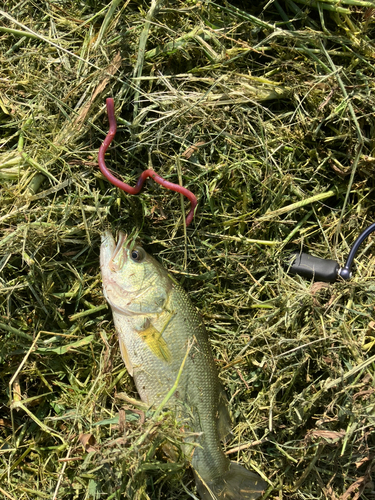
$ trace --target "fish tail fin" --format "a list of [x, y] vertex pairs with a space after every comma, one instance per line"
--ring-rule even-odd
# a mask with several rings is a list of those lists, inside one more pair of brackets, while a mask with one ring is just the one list
[[258, 475], [249, 471], [242, 466], [234, 462], [231, 462], [228, 470], [221, 476], [214, 480], [206, 481], [195, 471], [195, 477], [198, 492], [202, 500], [254, 500], [259, 498], [265, 490], [267, 483]]

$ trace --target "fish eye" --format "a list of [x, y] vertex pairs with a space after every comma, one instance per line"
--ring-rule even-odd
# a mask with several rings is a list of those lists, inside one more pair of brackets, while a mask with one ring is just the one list
[[143, 261], [145, 257], [145, 253], [143, 249], [139, 248], [135, 248], [131, 251], [130, 256], [131, 258], [134, 262], [139, 263]]

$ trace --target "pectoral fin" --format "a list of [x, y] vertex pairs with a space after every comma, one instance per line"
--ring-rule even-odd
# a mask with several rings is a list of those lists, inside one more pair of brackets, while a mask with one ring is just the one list
[[148, 327], [138, 332], [142, 339], [156, 356], [161, 359], [167, 362], [171, 361], [171, 354], [167, 344], [164, 339], [162, 335], [163, 331], [159, 332], [151, 323]]

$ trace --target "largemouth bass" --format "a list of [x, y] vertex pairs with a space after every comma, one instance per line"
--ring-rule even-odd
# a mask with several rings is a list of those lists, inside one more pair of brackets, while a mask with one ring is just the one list
[[179, 415], [185, 407], [184, 417], [189, 419], [189, 431], [196, 433], [198, 445], [194, 449], [191, 461], [199, 494], [203, 500], [254, 500], [262, 494], [266, 484], [260, 477], [227, 458], [221, 447], [221, 440], [229, 433], [231, 423], [224, 391], [219, 381], [207, 334], [202, 321], [184, 290], [171, 279], [165, 269], [139, 245], [127, 241], [126, 235], [120, 231], [117, 245], [111, 233], [107, 231], [102, 238], [100, 258], [104, 294], [112, 310], [114, 322], [118, 335], [121, 353], [127, 369], [134, 380], [141, 399], [149, 405], [159, 405], [174, 385], [180, 373], [178, 388], [168, 403], [169, 408], [178, 408]]

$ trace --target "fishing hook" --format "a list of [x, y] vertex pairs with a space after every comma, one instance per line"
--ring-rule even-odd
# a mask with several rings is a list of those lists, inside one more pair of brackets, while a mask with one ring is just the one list
[[197, 198], [193, 193], [184, 187], [166, 180], [151, 169], [143, 171], [135, 186], [133, 187], [123, 182], [114, 176], [107, 168], [105, 162], [105, 154], [116, 133], [117, 127], [114, 108], [114, 102], [113, 98], [107, 98], [106, 103], [109, 125], [109, 131], [99, 150], [98, 157], [98, 161], [99, 167], [102, 173], [113, 185], [126, 192], [133, 195], [139, 194], [147, 178], [149, 177], [159, 184], [167, 189], [180, 193], [190, 200], [191, 207], [186, 219], [186, 226], [189, 226], [193, 219], [196, 206], [197, 206]]

